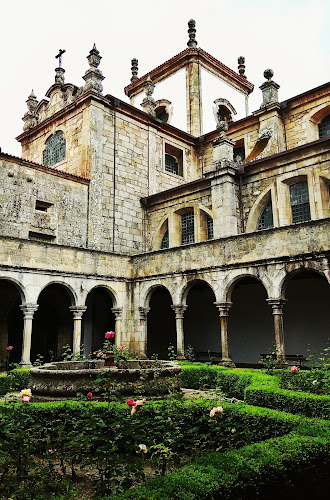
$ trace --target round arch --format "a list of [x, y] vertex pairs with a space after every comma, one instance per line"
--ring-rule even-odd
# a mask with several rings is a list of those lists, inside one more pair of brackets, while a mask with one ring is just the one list
[[153, 285], [148, 291], [146, 295], [146, 300], [147, 308], [149, 309], [147, 317], [147, 356], [150, 357], [157, 355], [159, 359], [168, 359], [168, 346], [173, 345], [176, 349], [176, 329], [175, 314], [172, 308], [173, 303], [171, 294], [165, 286], [161, 285]]
[[274, 210], [276, 201], [275, 196], [273, 196], [274, 192], [275, 183], [271, 184], [273, 185], [267, 187], [267, 189], [262, 192], [258, 197], [252, 207], [250, 211], [246, 225], [246, 232], [253, 232], [258, 230], [258, 226], [260, 218], [264, 210], [269, 202], [272, 202], [273, 212], [273, 227], [277, 225], [277, 221], [274, 220], [274, 216], [277, 210]]
[[322, 350], [330, 344], [329, 315], [330, 291], [330, 286], [323, 273], [316, 269], [301, 268], [288, 274], [283, 282], [282, 295], [287, 301], [284, 306], [283, 312], [284, 338], [285, 350], [287, 354], [302, 354], [305, 358], [315, 353], [317, 358]]
[[197, 278], [189, 281], [184, 285], [180, 295], [181, 297], [181, 301], [182, 305], [187, 305], [187, 297], [191, 288], [197, 284], [202, 283], [206, 284], [212, 291], [214, 295], [214, 297], [216, 297], [215, 290], [214, 290], [212, 285], [209, 283], [207, 279]]
[[182, 303], [187, 306], [184, 315], [184, 335], [185, 347], [191, 346], [195, 353], [196, 358], [207, 361], [212, 357], [220, 359], [221, 344], [220, 325], [219, 313], [215, 304], [216, 300], [216, 296], [212, 286], [205, 280], [198, 279], [189, 282], [185, 287], [182, 294]]
[[73, 289], [71, 285], [70, 285], [64, 281], [52, 280], [45, 284], [40, 290], [38, 298], [39, 298], [40, 294], [48, 287], [53, 285], [57, 285], [64, 288], [67, 292], [70, 298], [70, 306], [72, 306], [76, 305], [78, 300], [76, 291]]
[[84, 348], [84, 353], [87, 357], [90, 353], [102, 348], [105, 338], [104, 336], [107, 331], [115, 331], [116, 322], [114, 314], [112, 310], [117, 306], [117, 301], [115, 293], [111, 288], [104, 285], [97, 285], [90, 290], [86, 297], [85, 304], [87, 308], [82, 318], [82, 341]]
[[257, 276], [245, 275], [237, 278], [230, 283], [227, 293], [228, 301], [232, 303], [229, 311], [228, 334], [228, 338], [230, 357], [237, 366], [257, 366], [260, 359], [260, 354], [271, 352], [274, 350], [275, 340], [271, 307], [267, 303], [268, 296], [266, 287]]
[[[0, 280], [0, 370], [6, 370], [8, 363], [19, 363], [21, 360], [23, 336], [23, 314], [19, 306], [25, 304], [25, 295], [22, 284], [16, 280], [11, 278], [1, 277]], [[12, 351], [7, 351], [7, 346], [13, 346]]]
[[61, 358], [64, 346], [68, 345], [72, 348], [73, 326], [73, 316], [70, 308], [74, 303], [74, 294], [71, 287], [64, 282], [59, 282], [53, 281], [44, 286], [40, 292], [37, 300], [38, 308], [33, 317], [31, 345], [31, 362], [33, 363], [40, 356], [43, 362], [47, 362]]
[[262, 280], [261, 277], [256, 274], [247, 272], [231, 277], [224, 285], [224, 293], [225, 301], [232, 302], [232, 293], [234, 288], [238, 283], [240, 281], [246, 279], [254, 279], [258, 281], [262, 285], [266, 292], [267, 298], [268, 298], [270, 287], [270, 283], [266, 280], [265, 275]]

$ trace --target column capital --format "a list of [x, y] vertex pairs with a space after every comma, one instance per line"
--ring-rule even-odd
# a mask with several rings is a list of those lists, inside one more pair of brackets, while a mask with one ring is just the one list
[[20, 305], [19, 307], [22, 311], [24, 316], [24, 319], [33, 319], [34, 314], [37, 310], [39, 306], [39, 304], [28, 303], [24, 305]]
[[171, 305], [171, 308], [175, 311], [175, 315], [176, 319], [183, 319], [185, 310], [186, 310], [188, 306], [186, 305]]
[[122, 316], [122, 307], [117, 307], [119, 308], [112, 308], [111, 310], [115, 316], [116, 321], [117, 320], [120, 320]]
[[214, 305], [218, 308], [220, 317], [230, 316], [229, 315], [229, 310], [232, 305], [232, 302], [227, 301], [225, 302], [214, 302]]
[[148, 307], [139, 307], [140, 320], [143, 321], [145, 321], [147, 317], [148, 312], [149, 314], [150, 308]]
[[266, 299], [266, 301], [272, 308], [272, 314], [275, 315], [275, 314], [282, 315], [283, 313], [283, 307], [287, 301], [287, 299], [283, 299], [279, 298], [278, 299], [274, 299], [270, 298], [272, 299]]
[[88, 306], [70, 306], [69, 308], [70, 310], [73, 314], [74, 320], [77, 319], [81, 319], [84, 312], [86, 311], [87, 307]]

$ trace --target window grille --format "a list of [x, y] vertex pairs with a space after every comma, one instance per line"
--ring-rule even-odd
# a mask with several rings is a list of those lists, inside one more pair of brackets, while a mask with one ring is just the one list
[[66, 142], [63, 136], [63, 131], [58, 131], [53, 135], [48, 138], [46, 142], [46, 147], [43, 153], [43, 161], [44, 165], [50, 166], [55, 164], [65, 159], [66, 151]]
[[162, 239], [160, 248], [163, 249], [169, 248], [169, 233], [167, 228], [166, 231], [165, 231]]
[[271, 228], [273, 227], [273, 216], [272, 203], [273, 202], [269, 201], [261, 215], [259, 220], [258, 229], [259, 230]]
[[326, 137], [330, 135], [330, 115], [329, 115], [325, 117], [318, 126], [319, 132], [319, 138], [321, 138]]
[[307, 182], [300, 182], [290, 186], [290, 195], [292, 214], [292, 222], [297, 223], [306, 221], [310, 220], [310, 209], [308, 191], [308, 186]]
[[213, 239], [214, 235], [213, 230], [213, 221], [212, 217], [208, 216], [207, 217], [207, 240], [209, 240]]
[[238, 148], [234, 148], [233, 155], [234, 153], [234, 160], [244, 161], [245, 159], [245, 148], [243, 147], [236, 147]]
[[165, 154], [165, 170], [168, 172], [178, 175], [179, 173], [179, 168], [178, 163], [176, 160], [176, 158], [168, 154]]
[[192, 243], [194, 243], [195, 240], [194, 235], [194, 212], [192, 211], [188, 211], [190, 212], [186, 212], [181, 215], [181, 243], [182, 245]]

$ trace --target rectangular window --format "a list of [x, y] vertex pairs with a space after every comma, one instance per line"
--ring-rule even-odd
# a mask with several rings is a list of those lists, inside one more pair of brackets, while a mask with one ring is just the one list
[[310, 210], [308, 190], [308, 186], [307, 182], [300, 182], [290, 186], [290, 195], [292, 214], [292, 223], [298, 223], [310, 220]]
[[45, 202], [38, 200], [36, 200], [35, 206], [35, 210], [41, 211], [43, 212], [47, 212], [48, 210], [52, 205], [53, 204]]
[[183, 245], [191, 243], [194, 243], [195, 240], [194, 235], [194, 212], [192, 211], [188, 211], [190, 212], [186, 212], [181, 215], [181, 244]]
[[209, 240], [213, 239], [214, 235], [213, 230], [213, 219], [209, 216], [207, 216], [207, 239]]
[[183, 176], [183, 151], [170, 144], [166, 143], [165, 144], [164, 169], [166, 173], [167, 172], [179, 176]]

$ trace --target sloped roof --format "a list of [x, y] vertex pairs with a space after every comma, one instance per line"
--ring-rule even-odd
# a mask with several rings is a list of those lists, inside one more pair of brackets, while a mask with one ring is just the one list
[[239, 91], [245, 94], [249, 94], [253, 91], [254, 85], [245, 78], [228, 67], [202, 49], [193, 47], [186, 49], [170, 59], [136, 80], [124, 88], [125, 93], [128, 97], [132, 97], [142, 92], [146, 81], [149, 75], [153, 83], [160, 82], [187, 65], [193, 59], [198, 61], [202, 67], [235, 88]]

